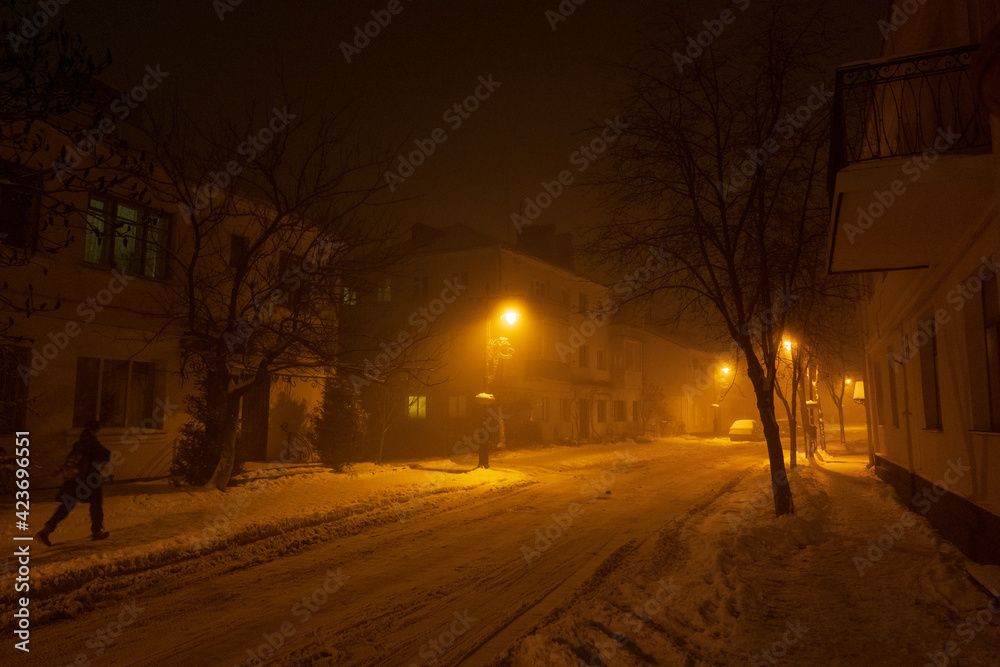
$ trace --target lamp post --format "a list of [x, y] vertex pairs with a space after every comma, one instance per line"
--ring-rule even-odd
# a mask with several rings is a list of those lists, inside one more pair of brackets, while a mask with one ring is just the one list
[[718, 370], [722, 375], [715, 374], [713, 381], [713, 389], [714, 401], [712, 405], [714, 412], [713, 427], [714, 437], [717, 438], [721, 437], [721, 401], [725, 394], [720, 395], [718, 384], [721, 379], [724, 383], [732, 369], [728, 367], [723, 367]]
[[[495, 402], [495, 393], [492, 388], [501, 361], [511, 358], [515, 351], [506, 335], [494, 337], [493, 326], [493, 320], [497, 319], [499, 326], [513, 327], [517, 323], [521, 316], [520, 312], [513, 308], [508, 308], [497, 318], [494, 313], [490, 313], [487, 318], [487, 336], [485, 381], [486, 389], [476, 397], [477, 402], [484, 406], [484, 423], [488, 416], [487, 407]], [[505, 445], [505, 430], [502, 410], [496, 401], [496, 411], [498, 422], [498, 448]], [[489, 468], [489, 449], [490, 443], [488, 438], [480, 450], [479, 467]]]

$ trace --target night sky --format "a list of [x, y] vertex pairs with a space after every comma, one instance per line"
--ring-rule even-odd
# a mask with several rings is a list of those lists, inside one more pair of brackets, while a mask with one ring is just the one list
[[[122, 89], [133, 86], [146, 66], [158, 64], [171, 74], [163, 88], [150, 97], [150, 105], [177, 95], [207, 116], [242, 110], [245, 99], [262, 99], [265, 93], [276, 90], [277, 72], [284, 71], [288, 87], [335, 106], [351, 101], [359, 113], [358, 133], [363, 142], [412, 150], [413, 140], [427, 138], [435, 128], [444, 128], [449, 139], [394, 193], [405, 200], [394, 212], [403, 223], [422, 222], [439, 226], [461, 222], [505, 239], [509, 229], [509, 213], [570, 165], [571, 156], [591, 134], [588, 128], [605, 116], [604, 109], [615, 93], [608, 76], [609, 63], [626, 61], [651, 14], [646, 3], [630, 0], [587, 0], [553, 31], [545, 11], [558, 9], [558, 0], [511, 0], [501, 3], [473, 3], [457, 0], [399, 0], [402, 10], [348, 63], [339, 45], [354, 38], [354, 27], [372, 21], [371, 12], [386, 9], [389, 0], [285, 1], [244, 0], [220, 19], [217, 8], [227, 0], [72, 2], [62, 10], [70, 26], [81, 33], [97, 54], [110, 46], [115, 63], [103, 78]], [[880, 37], [874, 23], [883, 15], [883, 3], [870, 0], [840, 2], [850, 42], [831, 46], [831, 63], [875, 57]], [[591, 224], [599, 218], [596, 199], [582, 186], [565, 194], [537, 220], [567, 229]], [[491, 75], [503, 85], [454, 132], [441, 115], [476, 89], [478, 77]], [[682, 3], [694, 17], [715, 18], [728, 3], [721, 0]]]

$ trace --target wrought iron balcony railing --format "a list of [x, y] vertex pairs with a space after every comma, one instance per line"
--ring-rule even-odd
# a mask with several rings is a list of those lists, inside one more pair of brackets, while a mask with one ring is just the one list
[[976, 45], [869, 63], [838, 68], [831, 144], [831, 185], [837, 171], [853, 163], [918, 154], [932, 147], [944, 130], [957, 137], [948, 150], [974, 149], [991, 146], [991, 139], [987, 112], [977, 104], [970, 68], [977, 47]]

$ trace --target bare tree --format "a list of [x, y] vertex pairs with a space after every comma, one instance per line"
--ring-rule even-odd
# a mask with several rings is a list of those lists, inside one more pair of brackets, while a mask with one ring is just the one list
[[[96, 80], [110, 62], [110, 54], [96, 61], [78, 36], [48, 17], [35, 2], [13, 0], [0, 6], [0, 34], [4, 35], [0, 60], [0, 208], [0, 268], [9, 269], [35, 264], [37, 254], [55, 254], [73, 242], [73, 227], [80, 227], [81, 212], [70, 195], [108, 184], [124, 185], [125, 177], [101, 169], [117, 168], [130, 158], [121, 141], [98, 129], [109, 113], [108, 105], [116, 92]], [[45, 285], [35, 285], [20, 273], [6, 271], [0, 292], [0, 310], [7, 314], [0, 322], [0, 351], [6, 356], [12, 354], [11, 345], [32, 342], [16, 332], [16, 320], [60, 307], [58, 296], [36, 297], [36, 292], [46, 293]], [[71, 153], [77, 162], [71, 170], [64, 167]], [[135, 194], [141, 188], [135, 180], [126, 187]]]
[[221, 456], [207, 487], [225, 489], [233, 470], [242, 397], [269, 382], [272, 374], [288, 371], [325, 376], [342, 367], [347, 356], [340, 342], [342, 310], [351, 304], [351, 290], [362, 289], [372, 267], [386, 260], [393, 236], [391, 225], [372, 213], [384, 184], [381, 178], [385, 161], [379, 154], [360, 151], [352, 137], [353, 123], [345, 108], [335, 114], [312, 113], [304, 103], [250, 105], [241, 123], [226, 122], [207, 130], [175, 103], [165, 114], [149, 114], [143, 126], [150, 153], [144, 175], [152, 200], [167, 210], [177, 210], [175, 241], [161, 249], [170, 254], [171, 275], [157, 294], [142, 305], [140, 310], [160, 323], [161, 330], [180, 333], [185, 371], [195, 376], [206, 405], [205, 439], [221, 445]]
[[777, 356], [786, 322], [802, 294], [814, 288], [811, 277], [819, 261], [828, 211], [825, 188], [829, 93], [824, 86], [824, 57], [829, 37], [820, 8], [793, 0], [776, 0], [747, 7], [710, 47], [684, 51], [689, 38], [705, 28], [678, 16], [657, 27], [624, 71], [629, 91], [613, 113], [624, 132], [612, 146], [613, 166], [598, 182], [611, 205], [611, 220], [599, 231], [596, 248], [628, 266], [654, 246], [670, 253], [665, 268], [636, 293], [660, 301], [673, 301], [688, 322], [693, 316], [730, 338], [745, 358], [767, 442], [776, 514], [793, 512], [774, 407]]

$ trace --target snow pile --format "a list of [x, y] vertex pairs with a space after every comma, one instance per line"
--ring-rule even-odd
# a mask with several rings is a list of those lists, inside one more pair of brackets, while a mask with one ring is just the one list
[[886, 486], [864, 468], [864, 458], [844, 457], [825, 465], [816, 463], [799, 467], [790, 473], [797, 514], [775, 518], [766, 469], [759, 468], [710, 493], [684, 517], [663, 527], [659, 534], [618, 557], [616, 564], [595, 575], [575, 599], [510, 649], [504, 665], [602, 665], [829, 664], [1000, 665], [1000, 599], [992, 601], [965, 573], [966, 560], [956, 549], [938, 538], [922, 516], [907, 512]]

